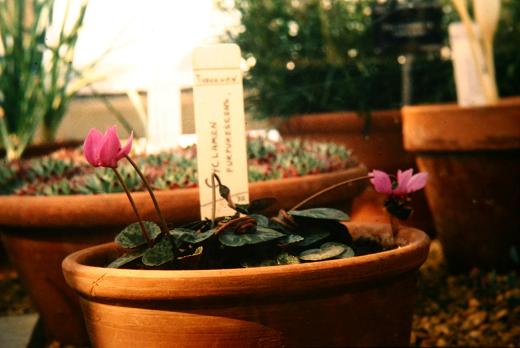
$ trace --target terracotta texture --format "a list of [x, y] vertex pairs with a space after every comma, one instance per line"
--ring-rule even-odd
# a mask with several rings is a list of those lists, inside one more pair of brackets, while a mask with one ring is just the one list
[[425, 188], [429, 204], [433, 214], [437, 232], [449, 264], [454, 271], [465, 270], [475, 266], [487, 269], [495, 269], [503, 270], [515, 266], [510, 256], [511, 248], [515, 247], [520, 251], [520, 187], [518, 181], [520, 175], [520, 98], [509, 98], [494, 106], [479, 108], [461, 108], [454, 105], [435, 105], [407, 107], [403, 108], [403, 133], [407, 149], [416, 153], [417, 163], [420, 169], [430, 173], [429, 182]]
[[[115, 244], [110, 243], [76, 252], [63, 261], [63, 271], [68, 284], [78, 292], [92, 344], [97, 347], [121, 347], [136, 346], [159, 347], [304, 347], [387, 346], [405, 346], [409, 344], [415, 288], [416, 272], [428, 255], [429, 238], [421, 231], [409, 228], [401, 228], [398, 235], [399, 248], [380, 253], [347, 259], [295, 265], [221, 270], [165, 271], [108, 269], [101, 266], [118, 254]], [[390, 225], [350, 223], [349, 227], [354, 236], [370, 234], [378, 235], [390, 233]]]
[[[61, 261], [70, 253], [99, 243], [112, 241], [122, 227], [136, 221], [125, 194], [107, 194], [105, 195], [90, 195], [35, 197], [0, 196], [0, 231], [11, 262], [18, 272], [40, 313], [49, 339], [57, 339], [63, 343], [80, 345], [88, 342], [77, 300], [65, 283], [61, 271]], [[280, 203], [277, 208], [282, 207], [289, 208], [304, 198], [328, 186], [343, 180], [366, 175], [367, 170], [363, 165], [351, 169], [332, 173], [254, 183], [250, 185], [250, 194], [252, 198], [269, 197], [277, 197]], [[199, 218], [198, 188], [156, 192], [159, 203], [167, 221], [177, 225]], [[368, 182], [359, 182], [342, 188], [313, 201], [311, 205], [337, 206], [349, 210], [353, 197], [362, 192]], [[149, 219], [156, 219], [155, 211], [147, 193], [136, 193], [134, 198], [143, 217]]]
[[[400, 110], [372, 111], [368, 136], [364, 135], [365, 120], [354, 112], [339, 112], [293, 116], [285, 120], [279, 120], [278, 128], [284, 138], [302, 137], [319, 141], [330, 141], [344, 145], [353, 150], [353, 155], [366, 165], [369, 170], [378, 169], [394, 174], [399, 169], [405, 169], [415, 167], [415, 156], [404, 149], [402, 134], [402, 123]], [[372, 191], [368, 190], [355, 200], [352, 211], [352, 220], [376, 222], [387, 222], [388, 218], [382, 208], [384, 197]], [[431, 236], [435, 235], [432, 217], [423, 193], [414, 194], [414, 213], [407, 223], [413, 226], [425, 231]]]

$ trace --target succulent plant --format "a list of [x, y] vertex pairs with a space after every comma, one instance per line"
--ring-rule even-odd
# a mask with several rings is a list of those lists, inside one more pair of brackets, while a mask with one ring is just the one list
[[[9, 162], [4, 161], [0, 162], [0, 194], [31, 195], [48, 195], [95, 194], [123, 192], [122, 188], [115, 178], [114, 172], [106, 168], [94, 168], [85, 161], [80, 148], [64, 149], [43, 157]], [[357, 163], [351, 155], [351, 151], [342, 146], [332, 143], [313, 142], [299, 139], [275, 142], [262, 138], [249, 138], [247, 145], [249, 176], [251, 182], [328, 172], [351, 167]], [[136, 162], [153, 188], [156, 190], [197, 187], [196, 145], [148, 155], [133, 155]], [[119, 167], [120, 173], [131, 191], [142, 191], [144, 187], [140, 179], [129, 163], [121, 163]]]

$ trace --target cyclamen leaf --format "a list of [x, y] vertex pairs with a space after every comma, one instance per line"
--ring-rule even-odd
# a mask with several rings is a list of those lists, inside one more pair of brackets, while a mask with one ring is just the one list
[[[124, 228], [115, 238], [115, 242], [124, 248], [134, 248], [143, 245], [147, 243], [146, 239], [143, 235], [139, 223], [134, 223]], [[143, 225], [144, 225], [150, 237], [153, 241], [161, 232], [159, 226], [153, 222], [149, 221], [143, 221]]]
[[194, 244], [202, 242], [210, 237], [214, 234], [214, 230], [210, 230], [203, 232], [193, 230], [184, 228], [178, 228], [168, 231], [175, 241], [177, 245], [181, 245], [183, 242], [188, 243]]
[[330, 236], [330, 232], [326, 231], [315, 231], [317, 232], [310, 233], [305, 235], [303, 240], [297, 244], [299, 245], [297, 246], [304, 247], [305, 247], [313, 244]]
[[143, 264], [149, 266], [159, 266], [163, 264], [171, 261], [174, 259], [174, 255], [172, 246], [168, 238], [162, 238], [151, 248], [147, 249], [144, 254], [142, 260]]
[[346, 245], [344, 245], [345, 249], [345, 251], [341, 254], [334, 258], [340, 259], [349, 258], [356, 256], [354, 250], [350, 247]]
[[313, 208], [304, 210], [296, 211], [289, 211], [290, 216], [318, 219], [326, 220], [345, 221], [351, 218], [345, 213], [337, 209], [329, 208]]
[[304, 241], [304, 237], [294, 234], [290, 234], [288, 235], [287, 235], [278, 242], [278, 245], [284, 247], [282, 246], [287, 246], [293, 244]]
[[250, 214], [249, 216], [253, 218], [257, 221], [257, 226], [265, 227], [268, 228], [269, 226], [269, 219], [265, 216], [257, 214]]
[[143, 250], [138, 250], [140, 251], [136, 251], [129, 253], [127, 253], [118, 258], [110, 263], [107, 267], [108, 268], [119, 268], [124, 265], [129, 263], [143, 256], [144, 252]]
[[304, 261], [319, 261], [333, 258], [338, 256], [342, 254], [346, 249], [344, 244], [332, 242], [328, 242], [323, 244], [319, 249], [311, 249], [304, 251], [300, 253], [299, 258]]
[[252, 244], [256, 244], [276, 239], [285, 236], [284, 234], [274, 230], [265, 227], [257, 226], [256, 232], [252, 233], [239, 234], [235, 234], [234, 231], [228, 230], [224, 231], [219, 234], [219, 240], [223, 245], [231, 247], [239, 247], [245, 245]]

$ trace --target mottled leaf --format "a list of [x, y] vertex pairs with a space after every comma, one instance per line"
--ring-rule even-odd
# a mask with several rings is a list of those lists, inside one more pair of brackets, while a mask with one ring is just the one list
[[126, 253], [110, 263], [107, 267], [110, 268], [118, 268], [135, 260], [139, 258], [144, 254], [144, 253], [145, 252], [142, 250], [133, 252], [129, 253]]
[[210, 230], [203, 232], [196, 231], [191, 229], [183, 228], [176, 228], [169, 231], [170, 235], [172, 236], [175, 241], [176, 245], [179, 246], [183, 243], [189, 243], [194, 244], [202, 242], [210, 237], [214, 234], [214, 230]]
[[350, 258], [355, 256], [355, 254], [354, 250], [350, 247], [346, 245], [342, 245], [345, 247], [345, 251], [341, 254], [336, 257], [338, 259]]
[[250, 217], [254, 218], [257, 222], [257, 226], [265, 227], [268, 228], [269, 226], [269, 219], [265, 216], [257, 214], [251, 214]]
[[347, 214], [337, 209], [329, 208], [311, 208], [306, 210], [294, 211], [289, 211], [289, 215], [297, 217], [303, 217], [317, 219], [328, 220], [345, 221], [350, 219]]
[[[134, 248], [146, 244], [147, 242], [144, 236], [140, 227], [139, 223], [134, 223], [124, 228], [115, 238], [115, 242], [124, 248]], [[161, 233], [159, 226], [153, 222], [149, 221], [143, 221], [144, 226], [148, 232], [150, 238], [153, 240]]]
[[174, 259], [174, 255], [172, 245], [168, 238], [162, 238], [157, 241], [155, 245], [151, 248], [147, 249], [144, 254], [142, 260], [143, 264], [150, 266], [158, 266], [171, 261]]
[[228, 230], [224, 231], [219, 234], [219, 240], [223, 245], [231, 247], [237, 247], [249, 244], [256, 244], [276, 239], [285, 236], [284, 234], [274, 230], [265, 227], [257, 226], [257, 230], [253, 233], [237, 234], [232, 230]]
[[283, 247], [284, 246], [292, 245], [293, 244], [304, 241], [304, 237], [294, 234], [288, 234], [290, 235], [286, 235], [278, 241], [278, 245]]
[[319, 231], [318, 229], [318, 231], [307, 233], [303, 236], [304, 239], [298, 243], [298, 246], [303, 247], [305, 247], [313, 244], [330, 236], [330, 232], [326, 231]]
[[317, 261], [329, 259], [336, 257], [342, 254], [345, 250], [344, 244], [332, 242], [328, 242], [323, 244], [319, 249], [311, 249], [304, 251], [300, 253], [299, 258], [304, 261]]

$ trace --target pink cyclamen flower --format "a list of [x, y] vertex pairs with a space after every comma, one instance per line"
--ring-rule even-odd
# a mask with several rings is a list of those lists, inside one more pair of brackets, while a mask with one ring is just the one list
[[375, 190], [378, 192], [383, 193], [388, 195], [403, 196], [421, 189], [425, 187], [428, 176], [428, 173], [424, 172], [420, 172], [414, 175], [413, 174], [413, 169], [409, 169], [404, 171], [398, 170], [397, 175], [397, 181], [393, 183], [389, 174], [379, 170], [374, 170], [368, 174], [371, 176], [370, 182], [373, 184]]
[[104, 167], [117, 168], [117, 162], [124, 157], [129, 154], [132, 146], [133, 132], [131, 134], [129, 139], [124, 147], [121, 146], [121, 143], [116, 130], [116, 126], [112, 126], [103, 134], [93, 127], [89, 132], [84, 142], [83, 149], [86, 160], [91, 164], [96, 167], [100, 166]]

